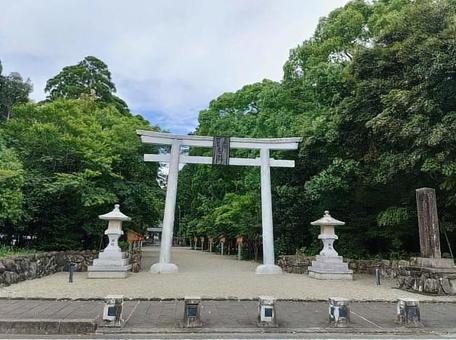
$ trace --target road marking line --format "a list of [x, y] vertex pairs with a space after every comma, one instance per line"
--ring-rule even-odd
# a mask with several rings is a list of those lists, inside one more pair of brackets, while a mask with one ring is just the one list
[[124, 323], [125, 326], [127, 323], [128, 322], [135, 311], [137, 307], [140, 303], [142, 301], [137, 301], [135, 305], [129, 315], [125, 320]]
[[371, 321], [356, 313], [352, 311], [350, 312], [355, 315], [369, 323], [377, 327], [378, 328], [382, 329], [384, 328]]

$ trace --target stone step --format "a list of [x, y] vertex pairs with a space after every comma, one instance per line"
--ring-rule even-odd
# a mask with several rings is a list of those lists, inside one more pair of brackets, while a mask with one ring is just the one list
[[348, 266], [348, 264], [344, 263], [324, 263], [313, 261], [311, 266], [307, 269], [309, 270], [329, 272], [347, 272], [349, 271]]
[[310, 272], [327, 273], [335, 273], [342, 274], [347, 273], [352, 274], [353, 272], [352, 270], [340, 268], [338, 269], [329, 269], [315, 268], [309, 267], [309, 274]]
[[339, 272], [325, 272], [313, 271], [309, 271], [309, 277], [316, 279], [327, 280], [353, 280], [353, 275], [351, 270], [347, 272], [337, 273]]
[[94, 259], [93, 264], [93, 266], [124, 266], [129, 264], [129, 259], [116, 259], [100, 258], [98, 259]]
[[100, 251], [98, 258], [103, 259], [125, 259], [126, 257], [126, 253], [124, 252], [110, 252], [102, 251], [101, 253]]
[[326, 256], [316, 255], [316, 257], [315, 257], [317, 262], [337, 263], [342, 263], [343, 261], [343, 257], [341, 256], [330, 256], [332, 257]]
[[348, 267], [348, 264], [344, 262], [328, 262], [316, 261], [312, 261], [312, 266], [330, 267], [339, 267], [341, 266]]
[[87, 277], [90, 279], [120, 279], [127, 278], [129, 274], [129, 271], [89, 271]]
[[118, 271], [121, 272], [128, 271], [131, 269], [131, 265], [118, 266], [106, 265], [99, 265], [97, 266], [88, 266], [88, 272], [114, 272]]
[[131, 265], [118, 266], [108, 265], [96, 265], [88, 267], [88, 279], [95, 278], [126, 278], [131, 270]]

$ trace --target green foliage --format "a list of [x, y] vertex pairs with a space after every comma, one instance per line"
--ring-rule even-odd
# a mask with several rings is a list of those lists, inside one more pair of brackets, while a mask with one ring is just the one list
[[224, 235], [228, 237], [234, 237], [241, 235], [251, 238], [253, 238], [261, 232], [260, 225], [258, 222], [260, 213], [259, 208], [259, 197], [258, 193], [249, 192], [242, 195], [230, 193], [225, 195], [222, 204], [215, 209], [213, 211], [210, 215], [210, 219], [213, 223], [217, 235]]
[[[306, 253], [316, 253], [320, 246], [317, 236], [318, 230], [309, 226], [310, 221], [320, 218], [324, 210], [329, 209], [334, 216], [347, 222], [347, 226], [338, 229], [339, 240], [336, 246], [342, 255], [354, 257], [376, 255], [388, 257], [417, 252], [419, 243], [416, 222], [415, 188], [429, 186], [437, 189], [440, 216], [452, 242], [456, 240], [452, 221], [456, 219], [456, 84], [456, 2], [449, 0], [384, 0], [370, 1], [354, 0], [321, 19], [313, 37], [291, 50], [289, 58], [284, 66], [283, 82], [264, 81], [246, 86], [234, 93], [226, 93], [211, 102], [208, 108], [200, 112], [197, 134], [204, 135], [266, 137], [302, 136], [303, 140], [298, 153], [275, 153], [274, 157], [296, 158], [296, 169], [272, 169], [272, 181], [276, 253], [294, 253], [297, 248], [306, 247]], [[253, 205], [243, 206], [244, 198], [259, 192], [259, 169], [186, 166], [181, 175], [179, 198], [185, 232], [191, 234], [218, 233], [248, 224], [253, 230], [261, 224], [260, 213], [253, 214]], [[235, 156], [257, 157], [256, 152], [234, 150]], [[192, 150], [193, 154], [202, 154], [202, 150]], [[247, 217], [239, 219], [244, 209]]]
[[127, 104], [122, 100], [114, 95], [116, 89], [114, 84], [111, 79], [111, 74], [106, 64], [98, 58], [92, 56], [88, 56], [78, 63], [79, 64], [64, 67], [62, 71], [54, 77], [46, 82], [45, 92], [48, 92], [48, 100], [65, 99], [77, 99], [84, 95], [94, 96], [98, 102], [106, 104], [112, 104], [121, 112], [127, 113], [128, 109]]
[[17, 72], [13, 72], [8, 75], [2, 75], [2, 65], [0, 60], [0, 122], [3, 120], [9, 120], [12, 114], [13, 107], [18, 104], [27, 102], [29, 100], [28, 97], [32, 90], [32, 85], [29, 79], [24, 81], [21, 75]]
[[[163, 195], [155, 180], [157, 167], [146, 165], [143, 160], [145, 149], [134, 131], [140, 128], [150, 128], [149, 124], [141, 118], [120, 113], [113, 105], [102, 105], [90, 98], [74, 100], [56, 100], [52, 102], [40, 104], [29, 104], [17, 107], [15, 117], [3, 126], [3, 132], [10, 148], [14, 148], [24, 167], [23, 197], [25, 204], [22, 235], [31, 236], [38, 247], [44, 249], [70, 249], [90, 247], [97, 247], [105, 229], [105, 222], [98, 220], [97, 215], [111, 210], [114, 203], [120, 203], [124, 212], [134, 218], [129, 227], [141, 231], [158, 220]], [[4, 232], [11, 238], [17, 230]]]
[[0, 228], [5, 226], [6, 224], [18, 222], [23, 215], [22, 207], [24, 198], [23, 195], [22, 188], [24, 184], [24, 175], [21, 162], [18, 159], [13, 149], [7, 148], [4, 144], [2, 140], [0, 140]]
[[16, 248], [0, 245], [0, 258], [10, 257], [11, 256], [24, 255], [33, 254], [37, 253], [37, 251], [33, 249], [27, 248]]

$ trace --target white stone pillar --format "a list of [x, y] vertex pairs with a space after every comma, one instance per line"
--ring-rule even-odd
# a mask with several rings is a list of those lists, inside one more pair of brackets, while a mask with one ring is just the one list
[[181, 142], [177, 139], [172, 141], [169, 167], [169, 171], [167, 181], [167, 187], [163, 225], [160, 254], [159, 262], [151, 266], [150, 272], [159, 273], [170, 273], [177, 272], [178, 268], [175, 264], [171, 263], [171, 251], [173, 236], [174, 221], [177, 192], [177, 187], [179, 167], [179, 159]]
[[263, 249], [263, 265], [259, 265], [256, 269], [256, 274], [279, 274], [283, 272], [280, 267], [274, 264], [274, 250], [273, 227], [272, 202], [271, 193], [270, 168], [270, 160], [269, 149], [265, 148], [260, 149], [261, 173], [261, 193], [262, 215], [262, 227]]

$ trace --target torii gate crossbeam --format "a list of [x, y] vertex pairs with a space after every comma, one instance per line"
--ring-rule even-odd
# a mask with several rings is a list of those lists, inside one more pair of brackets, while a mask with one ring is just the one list
[[[169, 167], [162, 237], [159, 262], [152, 265], [150, 271], [157, 273], [170, 273], [178, 271], [178, 267], [171, 262], [171, 251], [176, 200], [179, 164], [213, 164], [212, 157], [180, 155], [180, 146], [213, 147], [215, 137], [190, 135], [176, 135], [143, 130], [138, 130], [137, 134], [141, 136], [142, 142], [146, 144], [171, 145], [171, 154], [144, 154], [144, 161], [169, 162]], [[241, 138], [231, 137], [229, 147], [233, 149], [260, 149], [260, 157], [255, 159], [247, 158], [229, 158], [228, 165], [251, 166], [260, 166], [261, 172], [262, 233], [263, 245], [263, 265], [257, 266], [256, 274], [276, 274], [282, 272], [281, 268], [274, 264], [273, 224], [270, 173], [270, 167], [294, 167], [294, 160], [276, 160], [270, 157], [270, 150], [296, 150], [302, 138]]]

